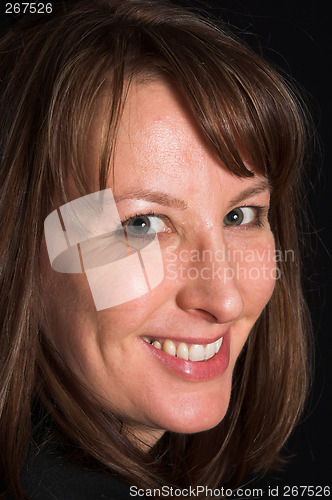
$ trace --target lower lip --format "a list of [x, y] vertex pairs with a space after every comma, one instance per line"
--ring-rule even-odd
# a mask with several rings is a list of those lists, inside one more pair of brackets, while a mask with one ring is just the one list
[[230, 336], [229, 331], [223, 336], [223, 341], [220, 350], [211, 359], [204, 361], [188, 361], [169, 354], [157, 348], [141, 339], [147, 349], [161, 362], [171, 371], [179, 375], [188, 380], [195, 381], [204, 381], [216, 378], [224, 374], [229, 364], [230, 350]]

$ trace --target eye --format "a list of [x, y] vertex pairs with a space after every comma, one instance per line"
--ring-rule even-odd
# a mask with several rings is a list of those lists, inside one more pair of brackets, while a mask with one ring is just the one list
[[163, 220], [159, 217], [155, 215], [138, 215], [131, 218], [124, 222], [123, 225], [127, 233], [129, 233], [134, 236], [141, 236], [163, 232], [168, 232], [168, 227]]
[[236, 226], [248, 224], [252, 223], [257, 217], [257, 211], [256, 207], [238, 207], [228, 213], [225, 217], [223, 221], [224, 225], [229, 226]]

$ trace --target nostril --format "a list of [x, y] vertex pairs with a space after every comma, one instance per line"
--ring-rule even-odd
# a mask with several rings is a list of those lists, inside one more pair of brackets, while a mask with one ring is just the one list
[[214, 323], [218, 323], [218, 320], [216, 316], [215, 316], [211, 313], [203, 309], [196, 309], [191, 311], [193, 312], [191, 313], [195, 314], [201, 318], [204, 319], [209, 322]]

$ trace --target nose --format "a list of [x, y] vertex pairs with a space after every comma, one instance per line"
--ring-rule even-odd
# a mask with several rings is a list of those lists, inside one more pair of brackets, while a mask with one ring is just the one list
[[181, 278], [176, 296], [176, 300], [178, 307], [193, 315], [198, 315], [207, 319], [212, 322], [223, 324], [235, 321], [241, 314], [244, 308], [244, 303], [236, 273], [237, 269], [236, 264], [230, 259], [227, 244], [222, 237], [212, 233], [194, 249], [187, 248], [185, 252], [178, 252], [179, 264], [181, 271]]

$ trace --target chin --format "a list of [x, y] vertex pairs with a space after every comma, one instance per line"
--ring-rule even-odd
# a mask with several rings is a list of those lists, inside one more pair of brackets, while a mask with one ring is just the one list
[[211, 429], [218, 425], [224, 418], [228, 409], [230, 397], [230, 390], [221, 393], [219, 392], [217, 396], [213, 395], [209, 397], [198, 392], [193, 399], [188, 397], [183, 399], [175, 405], [168, 405], [172, 412], [164, 414], [164, 418], [159, 420], [159, 426], [165, 430], [177, 433], [190, 434], [206, 431]]

